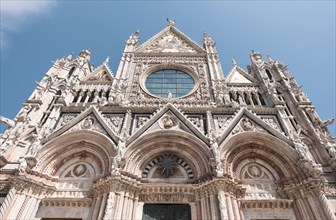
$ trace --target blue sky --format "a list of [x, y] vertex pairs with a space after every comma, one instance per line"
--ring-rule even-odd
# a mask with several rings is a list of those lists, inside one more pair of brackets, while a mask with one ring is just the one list
[[[250, 64], [249, 55], [252, 49], [259, 52], [265, 57], [268, 53], [274, 58], [286, 63], [297, 82], [303, 86], [303, 90], [316, 107], [318, 113], [323, 120], [336, 117], [335, 108], [335, 25], [335, 1], [159, 1], [11, 1], [1, 0], [1, 42], [0, 115], [13, 119], [35, 87], [35, 80], [39, 82], [51, 65], [51, 61], [67, 56], [72, 50], [77, 55], [81, 50], [91, 48], [91, 62], [98, 67], [109, 55], [111, 69], [116, 72], [123, 50], [125, 41], [131, 33], [140, 30], [140, 43], [143, 43], [166, 26], [166, 18], [174, 19], [176, 27], [201, 45], [204, 31], [211, 35], [216, 42], [217, 48], [224, 72], [226, 76], [231, 67], [231, 58], [235, 59], [240, 67], [244, 69]], [[335, 123], [328, 128], [335, 137]], [[0, 132], [5, 129], [2, 123]]]

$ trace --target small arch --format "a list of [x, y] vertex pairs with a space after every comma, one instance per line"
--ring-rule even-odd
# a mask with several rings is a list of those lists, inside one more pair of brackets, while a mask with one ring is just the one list
[[68, 73], [67, 77], [70, 78], [73, 74], [76, 68], [74, 67], [72, 67]]
[[265, 71], [267, 75], [271, 82], [272, 81], [273, 81], [272, 75], [270, 71], [271, 70], [265, 69]]

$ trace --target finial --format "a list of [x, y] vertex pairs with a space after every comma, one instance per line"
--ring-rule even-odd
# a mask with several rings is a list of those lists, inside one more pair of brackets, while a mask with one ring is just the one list
[[174, 26], [175, 22], [175, 21], [168, 18], [167, 19], [167, 23], [168, 21], [167, 25], [170, 26]]
[[270, 62], [274, 62], [273, 58], [269, 55], [266, 55]]
[[139, 35], [139, 31], [141, 30], [137, 29], [137, 32], [136, 30], [135, 34], [137, 37]]
[[71, 52], [66, 58], [66, 60], [71, 61], [69, 60], [73, 60], [72, 59], [74, 52]]
[[107, 56], [107, 57], [103, 63], [108, 64], [109, 62], [109, 56]]
[[237, 66], [237, 61], [236, 63], [235, 59], [232, 59], [232, 66]]

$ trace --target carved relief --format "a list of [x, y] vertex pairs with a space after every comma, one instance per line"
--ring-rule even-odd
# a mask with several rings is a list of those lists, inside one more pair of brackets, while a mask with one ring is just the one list
[[167, 114], [166, 115], [162, 117], [159, 121], [159, 126], [163, 129], [172, 129], [178, 127], [179, 123], [179, 121], [175, 119], [176, 118], [171, 115]]
[[89, 116], [85, 118], [82, 123], [82, 128], [87, 129], [88, 129], [92, 128], [93, 124], [94, 126], [95, 120], [91, 117]]
[[254, 129], [254, 123], [250, 122], [252, 121], [247, 118], [243, 118], [240, 123], [241, 126], [244, 131], [253, 131]]
[[276, 130], [280, 132], [282, 132], [278, 123], [278, 120], [272, 116], [264, 117], [260, 116], [263, 121], [271, 127]]
[[263, 162], [258, 160], [258, 163], [254, 160], [248, 160], [248, 159], [240, 163], [245, 164], [245, 165], [240, 167], [241, 171], [237, 171], [241, 181], [246, 189], [246, 193], [244, 197], [245, 199], [252, 200], [275, 199], [279, 198], [277, 191], [277, 186], [272, 173], [271, 172], [272, 168], [262, 166], [259, 163], [263, 163], [265, 166], [269, 166]]
[[230, 123], [232, 121], [233, 117], [232, 115], [214, 115], [214, 121], [216, 128], [217, 132], [218, 130], [221, 134]]
[[63, 126], [67, 124], [79, 114], [69, 114], [63, 113], [65, 114], [62, 114], [58, 124], [57, 127], [58, 128]]
[[147, 202], [168, 202], [172, 203], [183, 202], [193, 202], [195, 201], [195, 197], [192, 195], [186, 195], [178, 193], [176, 194], [144, 194], [140, 196], [140, 201]]
[[204, 123], [203, 119], [204, 120], [202, 115], [189, 115], [187, 116], [188, 118], [197, 128], [203, 132], [204, 132]]
[[197, 52], [190, 46], [177, 36], [174, 33], [170, 32], [163, 36], [155, 42], [154, 42], [145, 49], [145, 52], [148, 53], [193, 53]]
[[[178, 178], [181, 180], [183, 179], [190, 180], [194, 178], [193, 170], [191, 168], [186, 161], [172, 153], [166, 152], [164, 152], [164, 153], [147, 164], [142, 173], [142, 178], [149, 179], [163, 178], [161, 181], [165, 181], [164, 178]], [[182, 174], [178, 173], [182, 171]], [[177, 175], [174, 174], [179, 174]]]
[[106, 120], [107, 124], [111, 127], [114, 132], [118, 134], [121, 130], [122, 124], [123, 124], [124, 116], [123, 114], [104, 114], [103, 116]]

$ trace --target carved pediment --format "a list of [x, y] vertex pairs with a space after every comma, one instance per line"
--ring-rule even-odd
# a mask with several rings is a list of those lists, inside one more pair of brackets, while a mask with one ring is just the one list
[[148, 53], [152, 52], [163, 53], [196, 53], [195, 49], [188, 45], [184, 42], [177, 36], [173, 33], [167, 33], [166, 35], [162, 36], [162, 37], [145, 48], [144, 52]]
[[93, 130], [111, 137], [112, 140], [117, 143], [117, 141], [119, 138], [115, 129], [111, 126], [106, 118], [102, 116], [94, 106], [92, 106], [74, 118], [72, 117], [62, 126], [60, 127], [45, 139], [44, 142], [46, 142], [60, 135], [71, 132], [71, 131], [80, 130]]
[[253, 77], [246, 73], [246, 72], [236, 65], [233, 65], [232, 69], [231, 70], [226, 79], [226, 83], [237, 84], [257, 84], [258, 82]]
[[136, 52], [141, 53], [185, 53], [189, 54], [206, 53], [202, 48], [176, 28], [173, 26], [169, 26], [166, 28], [139, 47]]
[[199, 128], [177, 109], [169, 103], [164, 107], [149, 118], [145, 120], [143, 124], [136, 129], [128, 141], [131, 142], [135, 140], [141, 136], [151, 132], [160, 131], [175, 131], [186, 132], [191, 134], [200, 139], [206, 143], [208, 143], [208, 139], [206, 137], [202, 132], [200, 128]]
[[93, 82], [97, 81], [102, 82], [100, 81], [107, 82], [112, 81], [114, 78], [112, 71], [111, 71], [106, 62], [105, 61], [102, 65], [97, 68], [91, 73], [84, 78], [83, 81], [84, 82]]
[[266, 133], [270, 135], [274, 136], [291, 145], [291, 141], [279, 130], [270, 124], [251, 112], [245, 108], [241, 108], [235, 115], [231, 116], [216, 116], [224, 122], [216, 121], [219, 127], [221, 123], [220, 134], [220, 139], [219, 143], [223, 142], [227, 137], [243, 132], [259, 132]]

